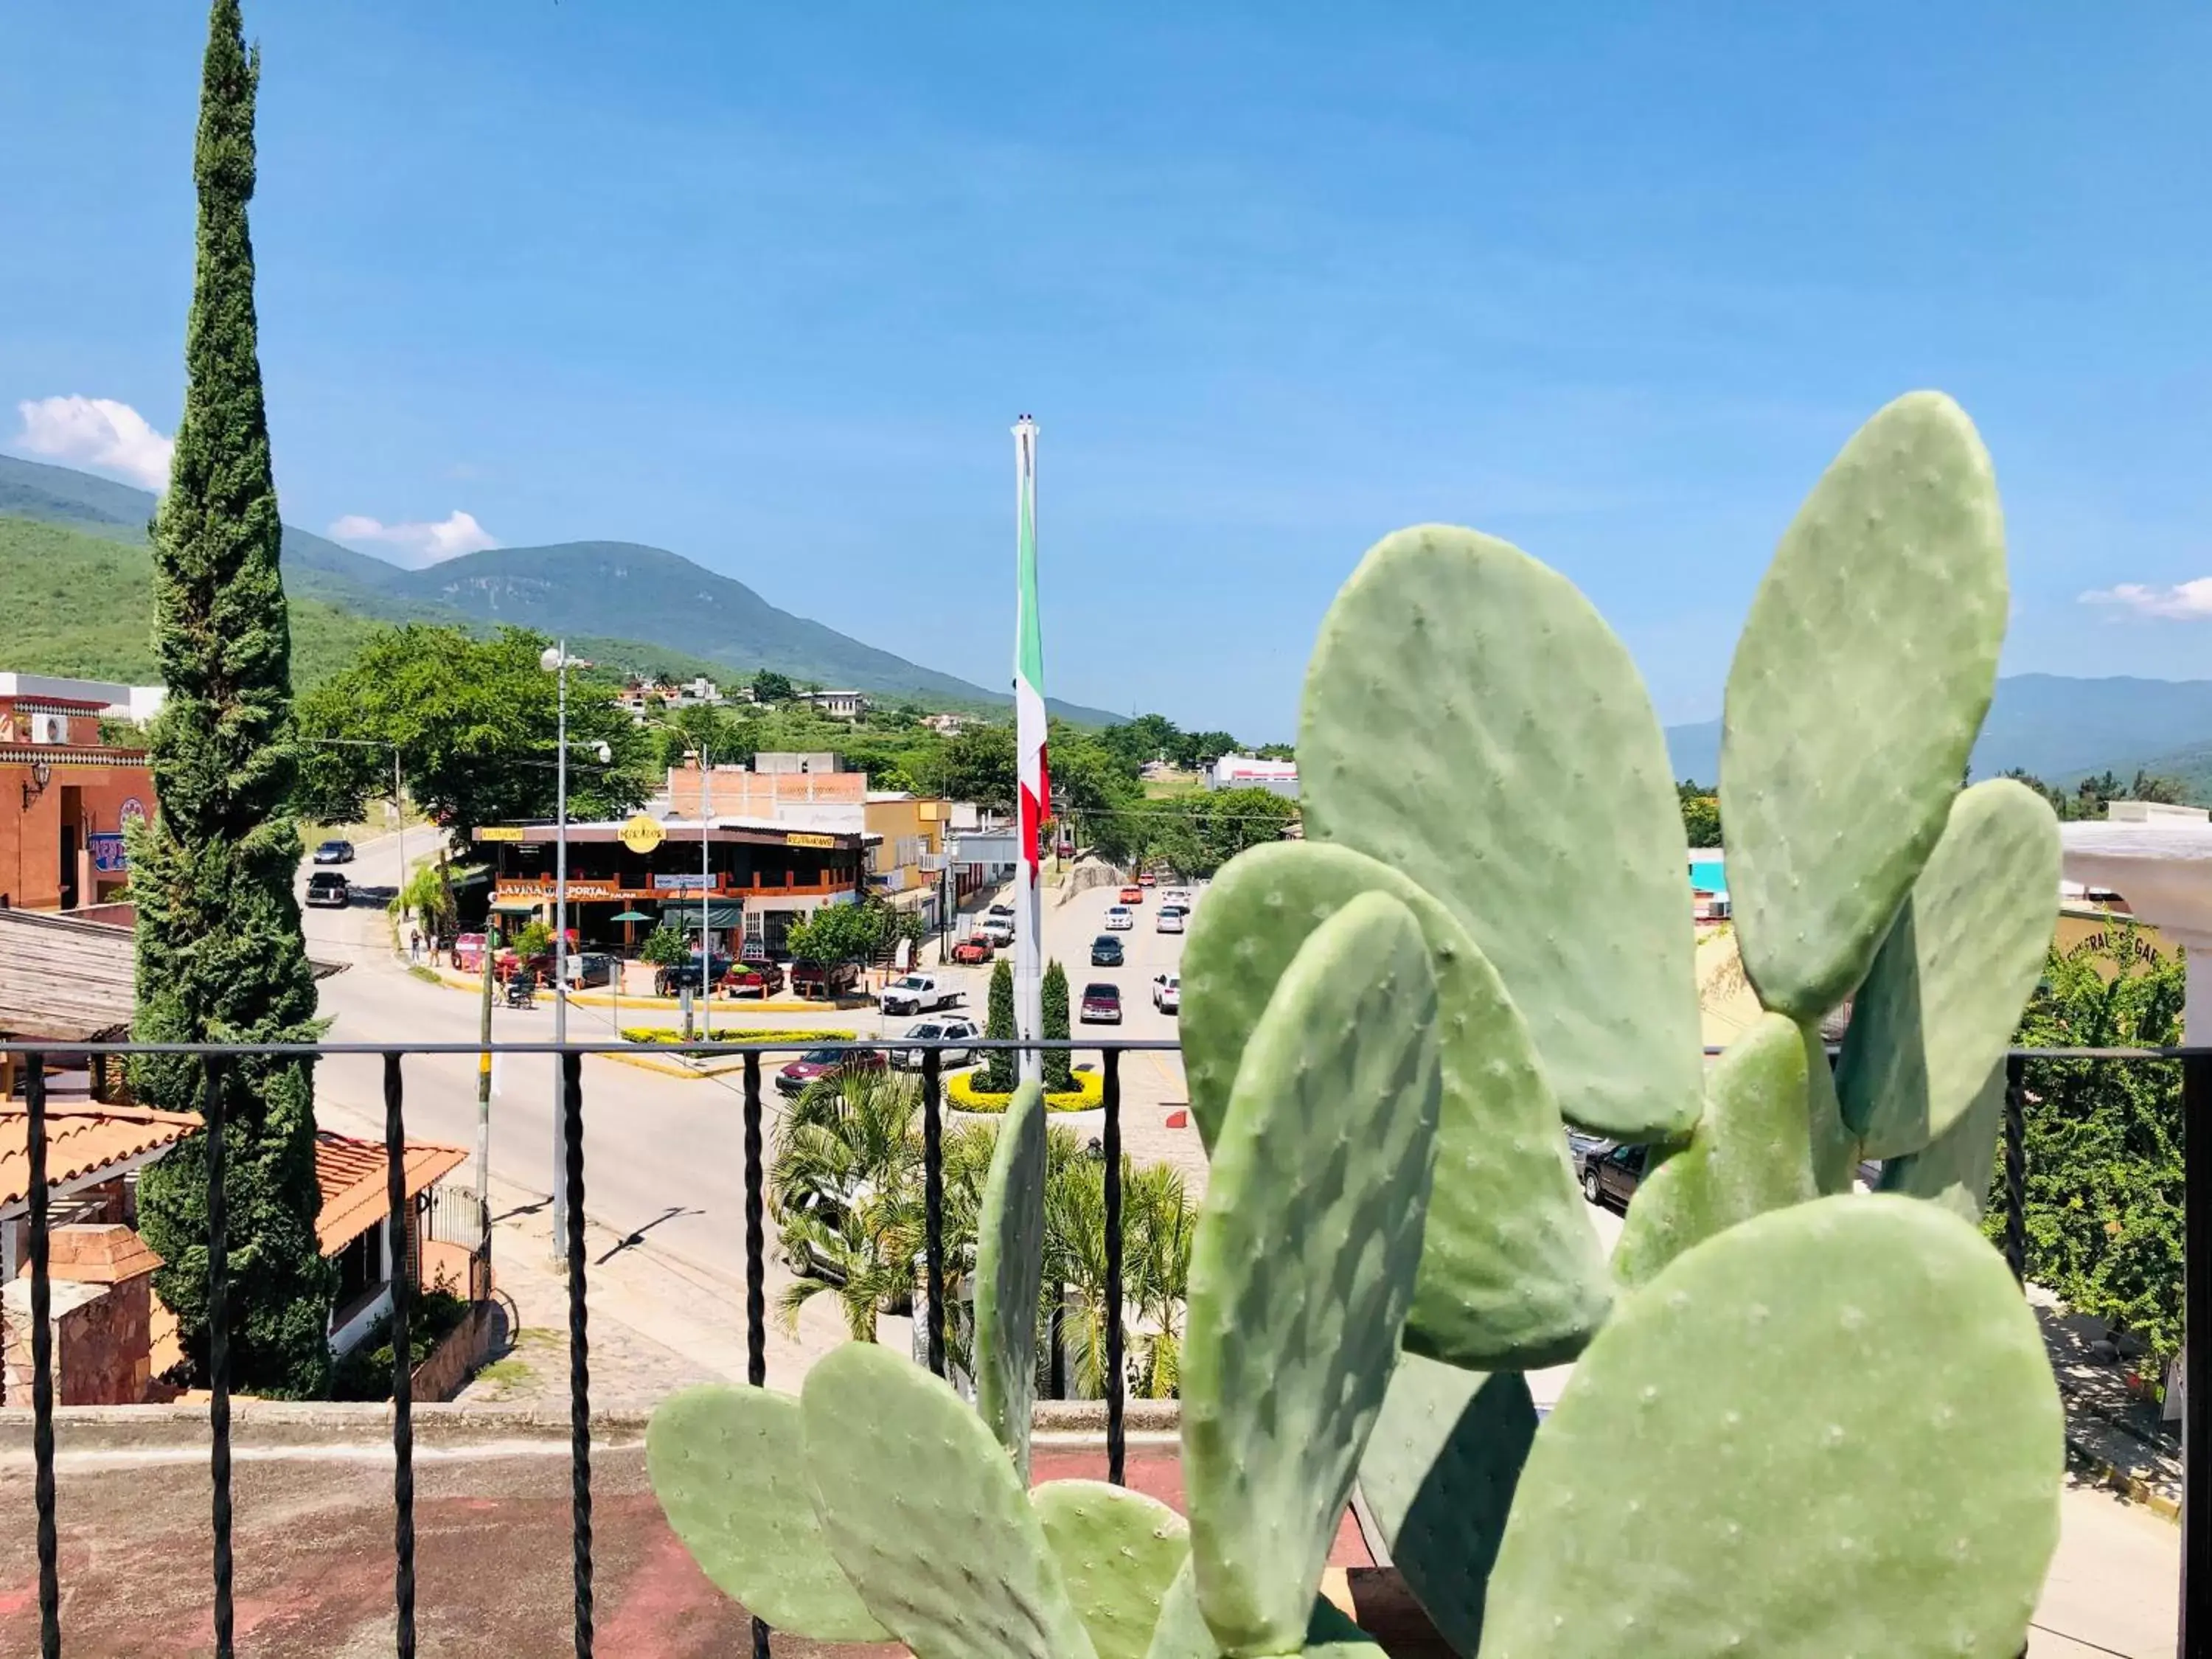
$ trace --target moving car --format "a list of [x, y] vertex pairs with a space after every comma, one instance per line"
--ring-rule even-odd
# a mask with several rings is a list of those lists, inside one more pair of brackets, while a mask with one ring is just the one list
[[1126, 906], [1138, 905], [1143, 902], [1145, 890], [1142, 886], [1133, 884], [1121, 887], [1117, 896], [1120, 903]]
[[[945, 1021], [926, 1021], [909, 1027], [903, 1036], [915, 1042], [936, 1042], [950, 1043], [972, 1042], [983, 1035], [975, 1022], [963, 1018]], [[975, 1064], [978, 1057], [972, 1048], [957, 1047], [940, 1049], [940, 1066], [946, 1069]], [[902, 1069], [918, 1069], [923, 1065], [923, 1050], [918, 1048], [891, 1049], [890, 1056], [891, 1065]]]
[[1158, 885], [1158, 878], [1153, 872], [1148, 871], [1139, 873], [1138, 880], [1139, 884], [1143, 887], [1153, 887]]
[[1181, 906], [1167, 905], [1162, 907], [1156, 918], [1156, 932], [1162, 933], [1180, 933], [1185, 932], [1186, 910]]
[[717, 981], [717, 988], [732, 998], [750, 996], [766, 999], [781, 991], [785, 984], [785, 971], [775, 962], [760, 959], [744, 959], [732, 965]]
[[1626, 1211], [1646, 1170], [1650, 1148], [1641, 1145], [1613, 1146], [1602, 1153], [1594, 1152], [1583, 1158], [1581, 1183], [1587, 1200], [1601, 1206], [1610, 1200]]
[[941, 981], [928, 975], [909, 973], [887, 984], [879, 994], [880, 1012], [889, 1015], [910, 1015], [956, 1006], [964, 1000], [964, 994], [948, 981]]
[[356, 857], [356, 848], [349, 840], [334, 838], [326, 840], [319, 844], [313, 856], [313, 862], [318, 866], [337, 865], [353, 862]]
[[1180, 971], [1167, 971], [1155, 975], [1152, 982], [1152, 1000], [1156, 1011], [1171, 1014], [1179, 1014]]
[[1092, 966], [1117, 967], [1123, 965], [1125, 958], [1121, 941], [1109, 934], [1102, 934], [1095, 938], [1091, 948], [1090, 961]]
[[992, 962], [996, 950], [992, 940], [979, 933], [961, 940], [952, 947], [951, 957], [953, 963], [968, 965], [977, 965]]
[[1133, 929], [1134, 921], [1133, 914], [1127, 906], [1118, 903], [1109, 907], [1105, 914], [1104, 925], [1109, 930], [1123, 931]]
[[350, 901], [349, 885], [345, 876], [332, 872], [319, 871], [310, 874], [307, 885], [305, 902], [307, 906], [316, 908], [346, 908]]
[[1079, 1023], [1121, 1023], [1122, 1016], [1121, 997], [1118, 987], [1109, 982], [1087, 983], [1081, 996]]
[[795, 1097], [814, 1081], [836, 1081], [848, 1072], [882, 1071], [888, 1062], [882, 1050], [869, 1048], [846, 1050], [823, 1048], [807, 1051], [778, 1072], [774, 1083], [779, 1092]]

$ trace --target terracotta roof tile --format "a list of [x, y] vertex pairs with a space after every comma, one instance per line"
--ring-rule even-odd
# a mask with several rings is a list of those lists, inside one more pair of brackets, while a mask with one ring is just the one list
[[[326, 1256], [332, 1254], [387, 1217], [386, 1156], [382, 1144], [323, 1132], [318, 1133], [315, 1158], [316, 1175], [323, 1198], [316, 1224], [319, 1246]], [[410, 1200], [468, 1160], [465, 1148], [434, 1143], [409, 1142], [404, 1148], [403, 1166], [405, 1194]]]
[[[69, 1101], [50, 1103], [46, 1113], [46, 1175], [50, 1188], [64, 1184], [173, 1144], [200, 1126], [198, 1116], [141, 1107]], [[28, 1195], [27, 1107], [0, 1103], [0, 1211], [21, 1204]]]

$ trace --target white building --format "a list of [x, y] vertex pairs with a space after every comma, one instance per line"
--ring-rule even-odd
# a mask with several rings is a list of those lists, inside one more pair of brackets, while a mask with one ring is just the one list
[[1206, 773], [1206, 787], [1212, 790], [1259, 787], [1294, 801], [1298, 796], [1298, 777], [1296, 762], [1265, 760], [1249, 756], [1231, 754], [1222, 756]]

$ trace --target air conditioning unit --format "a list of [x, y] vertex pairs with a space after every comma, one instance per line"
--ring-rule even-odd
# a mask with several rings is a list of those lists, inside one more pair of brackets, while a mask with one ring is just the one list
[[64, 714], [36, 712], [30, 716], [30, 740], [32, 744], [40, 745], [65, 745], [69, 741], [69, 718]]

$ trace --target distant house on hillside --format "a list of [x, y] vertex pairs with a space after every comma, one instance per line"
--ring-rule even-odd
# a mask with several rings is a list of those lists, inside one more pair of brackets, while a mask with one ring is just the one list
[[801, 693], [798, 700], [830, 718], [855, 720], [863, 718], [869, 711], [872, 703], [865, 694], [858, 690], [827, 690]]
[[975, 723], [970, 717], [955, 713], [939, 713], [923, 716], [920, 723], [926, 728], [948, 738], [958, 735]]
[[1206, 773], [1206, 787], [1211, 790], [1260, 787], [1295, 801], [1298, 797], [1298, 775], [1296, 762], [1262, 760], [1249, 756], [1230, 754], [1221, 756]]

